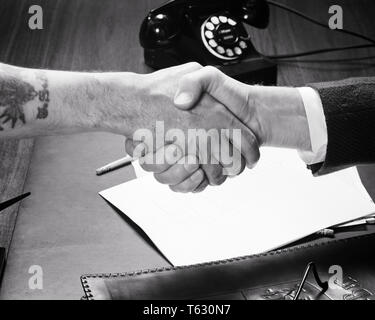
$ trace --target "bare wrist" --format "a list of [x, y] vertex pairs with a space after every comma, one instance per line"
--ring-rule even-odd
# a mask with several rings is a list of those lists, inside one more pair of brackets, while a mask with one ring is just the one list
[[289, 148], [301, 150], [311, 150], [311, 146], [309, 128], [305, 110], [302, 99], [298, 90], [294, 88], [278, 87], [271, 87], [254, 86], [250, 87], [251, 97], [249, 101], [253, 110], [253, 119], [251, 125], [257, 133], [260, 144], [266, 146]]
[[137, 123], [141, 116], [142, 104], [141, 100], [143, 75], [127, 72], [122, 73], [112, 73], [94, 74], [95, 81], [97, 81], [99, 87], [95, 94], [98, 99], [95, 104], [95, 111], [96, 115], [93, 125], [94, 130], [106, 131], [127, 136], [131, 136], [136, 129], [138, 125]]

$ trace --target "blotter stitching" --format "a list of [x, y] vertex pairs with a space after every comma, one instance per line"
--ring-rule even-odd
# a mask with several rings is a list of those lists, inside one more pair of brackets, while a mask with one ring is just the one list
[[320, 247], [322, 246], [358, 240], [365, 238], [375, 237], [375, 232], [370, 234], [362, 235], [349, 238], [331, 240], [317, 243], [304, 244], [292, 247], [268, 252], [264, 253], [245, 256], [203, 263], [183, 266], [169, 267], [159, 267], [151, 269], [147, 269], [139, 270], [131, 272], [117, 273], [107, 273], [87, 274], [80, 277], [82, 286], [88, 300], [94, 300], [90, 287], [87, 280], [89, 278], [109, 278], [126, 277], [139, 276], [143, 274], [164, 272], [195, 268], [205, 267], [209, 267], [215, 265], [219, 265], [238, 262], [251, 259], [275, 255], [278, 255], [309, 248]]

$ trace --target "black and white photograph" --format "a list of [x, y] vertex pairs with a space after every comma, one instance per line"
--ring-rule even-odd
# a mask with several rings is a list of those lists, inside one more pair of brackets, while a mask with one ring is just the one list
[[72, 300], [87, 305], [92, 300], [122, 300], [133, 319], [242, 319], [241, 312], [249, 312], [255, 300], [368, 300], [375, 300], [375, 50], [375, 1], [368, 0], [0, 0], [0, 300]]

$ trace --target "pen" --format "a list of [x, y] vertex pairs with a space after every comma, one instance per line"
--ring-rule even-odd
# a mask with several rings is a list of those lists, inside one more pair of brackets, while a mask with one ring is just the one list
[[31, 195], [31, 193], [29, 192], [22, 195], [16, 197], [12, 199], [6, 201], [2, 203], [0, 203], [0, 211], [1, 211], [20, 201], [27, 197]]
[[125, 157], [110, 163], [96, 170], [96, 174], [99, 176], [104, 174], [115, 170], [128, 165], [134, 161], [136, 160], [136, 159], [130, 156], [127, 156]]
[[316, 235], [324, 237], [334, 237], [334, 230], [332, 229], [327, 229], [329, 228], [321, 230], [317, 232], [316, 231]]
[[375, 216], [373, 212], [372, 214], [358, 218], [353, 219], [337, 225], [333, 226], [335, 228], [343, 227], [348, 226], [362, 224], [375, 224]]
[[339, 229], [339, 228], [352, 226], [361, 224], [374, 225], [375, 225], [375, 218], [372, 213], [371, 215], [355, 219], [352, 220], [338, 225], [330, 227], [332, 228], [327, 228], [316, 232], [316, 235], [324, 237], [334, 237], [335, 231]]

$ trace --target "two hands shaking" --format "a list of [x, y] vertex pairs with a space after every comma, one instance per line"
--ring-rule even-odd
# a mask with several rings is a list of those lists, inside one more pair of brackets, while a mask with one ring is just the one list
[[[133, 132], [133, 136], [126, 139], [126, 150], [128, 154], [139, 157], [143, 169], [153, 173], [158, 182], [169, 185], [172, 190], [178, 192], [200, 192], [210, 185], [220, 185], [229, 177], [239, 175], [246, 168], [254, 168], [260, 157], [260, 146], [291, 148], [303, 151], [311, 151], [309, 128], [304, 105], [298, 89], [294, 88], [252, 86], [237, 81], [227, 76], [214, 67], [203, 67], [195, 62], [183, 65], [158, 71], [142, 79], [145, 90], [141, 103], [144, 107], [141, 118], [146, 126], [140, 124], [139, 128], [147, 128], [152, 133], [150, 138], [144, 131]], [[190, 135], [193, 130], [196, 135]], [[151, 120], [155, 122], [150, 126]], [[162, 138], [158, 137], [161, 132]]]

